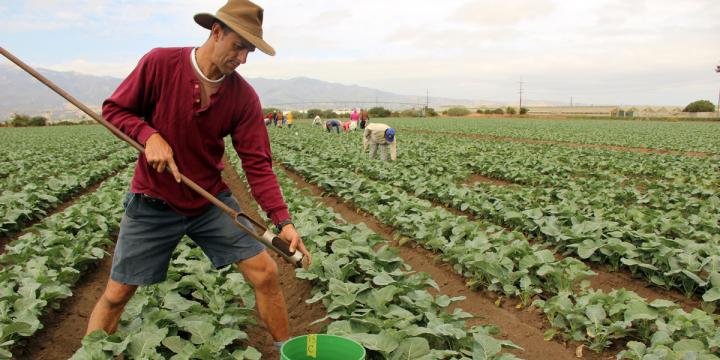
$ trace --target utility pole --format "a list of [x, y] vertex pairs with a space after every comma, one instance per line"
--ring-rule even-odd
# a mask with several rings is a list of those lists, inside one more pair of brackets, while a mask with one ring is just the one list
[[427, 117], [427, 114], [429, 106], [429, 89], [426, 88], [426, 102], [425, 107], [423, 111], [423, 116], [426, 117]]
[[570, 99], [570, 107], [573, 107], [574, 106], [573, 101], [573, 96], [571, 96]]
[[522, 102], [523, 86], [524, 82], [520, 80], [519, 85], [519, 102], [518, 115], [520, 115], [522, 108]]
[[[719, 90], [718, 101], [716, 108], [717, 112], [717, 117], [720, 118], [720, 92]], [[716, 73], [720, 74], [720, 65], [718, 65], [715, 70], [716, 72]]]

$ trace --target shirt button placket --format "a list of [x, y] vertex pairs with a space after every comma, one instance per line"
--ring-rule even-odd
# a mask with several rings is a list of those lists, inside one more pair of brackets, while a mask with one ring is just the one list
[[195, 111], [195, 116], [199, 116], [199, 111], [201, 99], [200, 98], [201, 95], [199, 89], [199, 84], [195, 83], [193, 86], [194, 107]]

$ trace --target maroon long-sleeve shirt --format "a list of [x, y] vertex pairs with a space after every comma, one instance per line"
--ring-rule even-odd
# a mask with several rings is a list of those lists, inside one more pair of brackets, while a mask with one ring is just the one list
[[[222, 180], [221, 172], [224, 167], [222, 160], [225, 148], [223, 138], [230, 134], [235, 149], [240, 157], [253, 196], [275, 224], [291, 218], [272, 169], [271, 149], [259, 99], [253, 88], [236, 71], [227, 76], [205, 107], [201, 108], [201, 84], [194, 71], [190, 56], [192, 48], [156, 48], [145, 55], [132, 72], [103, 104], [103, 117], [142, 145], [153, 133], [159, 133], [173, 149], [174, 159], [180, 171], [210, 193], [216, 194], [229, 188]], [[166, 201], [179, 213], [190, 216], [198, 215], [209, 205], [208, 201], [183, 184], [176, 183], [169, 169], [160, 174], [148, 164], [145, 155], [140, 153], [131, 186], [131, 192], [146, 194]]]

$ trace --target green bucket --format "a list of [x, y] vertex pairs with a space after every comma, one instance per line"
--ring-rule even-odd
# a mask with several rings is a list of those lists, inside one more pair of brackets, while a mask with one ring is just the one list
[[284, 343], [281, 349], [281, 360], [364, 360], [366, 353], [364, 347], [357, 342], [347, 338], [333, 335], [318, 334], [316, 335], [304, 335], [293, 338]]

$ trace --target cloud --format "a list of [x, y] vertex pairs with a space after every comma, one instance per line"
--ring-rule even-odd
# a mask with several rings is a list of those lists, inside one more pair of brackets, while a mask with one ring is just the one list
[[555, 11], [556, 7], [552, 1], [546, 0], [505, 0], [501, 1], [491, 0], [473, 0], [460, 7], [450, 20], [457, 20], [477, 26], [506, 26], [534, 20], [541, 19], [551, 14]]

